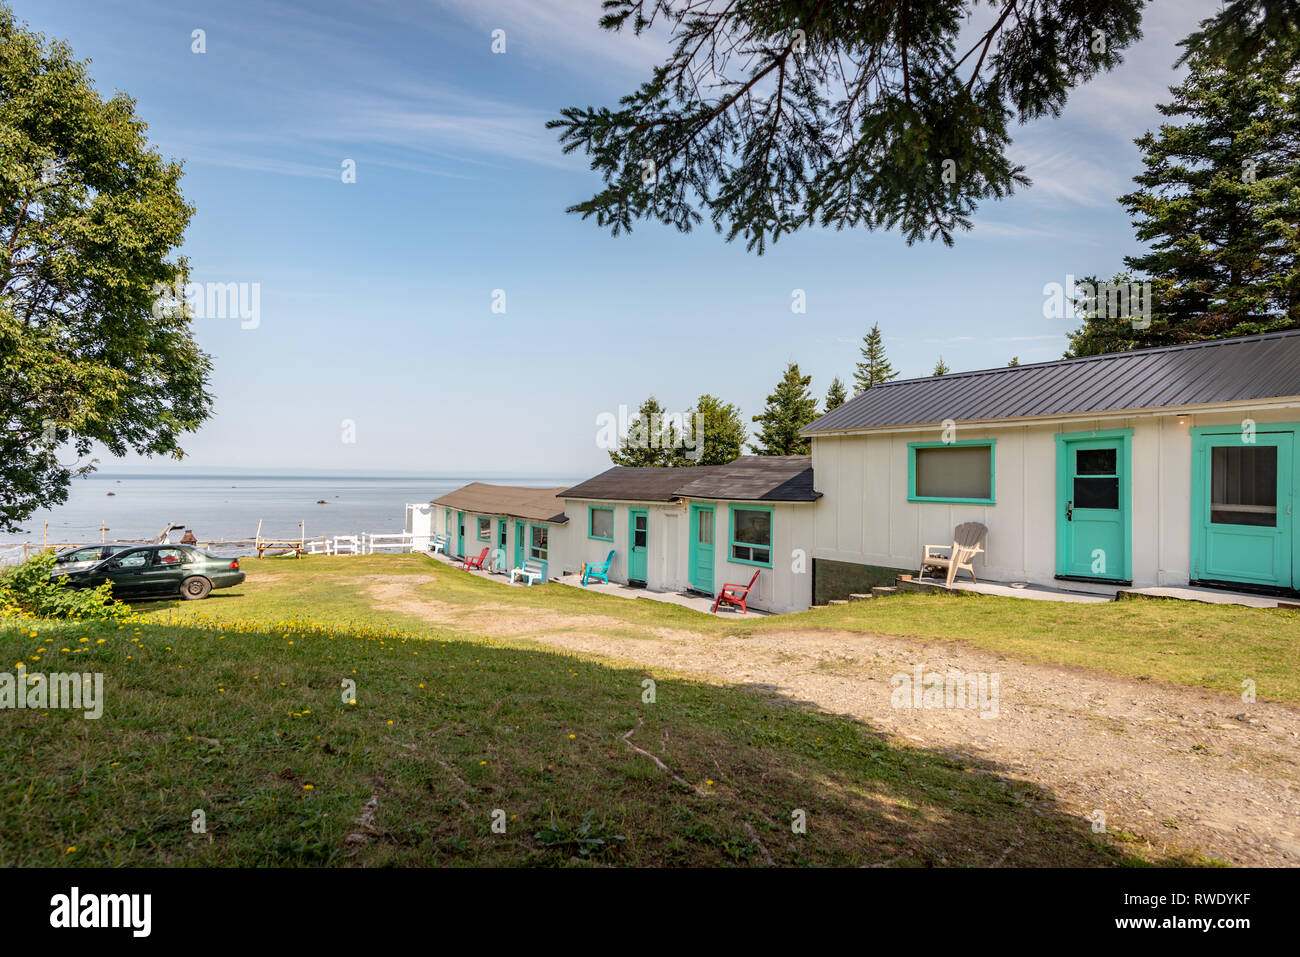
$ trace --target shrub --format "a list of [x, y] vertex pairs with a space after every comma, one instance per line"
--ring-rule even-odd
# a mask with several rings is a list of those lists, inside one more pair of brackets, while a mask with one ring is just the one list
[[131, 607], [112, 598], [110, 585], [106, 582], [92, 589], [71, 588], [61, 577], [51, 578], [50, 573], [55, 563], [55, 552], [46, 551], [0, 573], [0, 616], [69, 619], [125, 620], [131, 616]]

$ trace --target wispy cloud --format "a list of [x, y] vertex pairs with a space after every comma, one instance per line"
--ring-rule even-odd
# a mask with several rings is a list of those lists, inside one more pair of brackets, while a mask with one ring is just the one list
[[598, 73], [607, 77], [612, 67], [620, 74], [647, 74], [652, 65], [661, 61], [668, 53], [667, 32], [659, 25], [638, 37], [628, 28], [616, 33], [600, 29], [598, 22], [602, 12], [597, 0], [495, 0], [490, 4], [479, 0], [433, 0], [434, 4], [483, 29], [486, 37], [493, 28], [506, 31], [507, 54], [546, 59], [580, 74]]

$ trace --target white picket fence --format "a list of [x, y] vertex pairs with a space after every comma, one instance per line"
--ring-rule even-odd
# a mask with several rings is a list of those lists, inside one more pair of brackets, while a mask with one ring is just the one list
[[305, 550], [307, 554], [344, 555], [365, 555], [392, 550], [403, 553], [416, 550], [415, 536], [410, 533], [362, 533], [358, 535], [343, 535], [309, 541]]

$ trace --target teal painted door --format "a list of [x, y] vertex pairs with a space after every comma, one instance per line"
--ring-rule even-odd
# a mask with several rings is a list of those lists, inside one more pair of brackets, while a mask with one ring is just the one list
[[714, 591], [714, 546], [715, 518], [713, 506], [693, 504], [690, 507], [690, 535], [688, 571], [690, 585], [695, 589], [712, 595]]
[[498, 518], [498, 539], [496, 552], [493, 557], [493, 564], [501, 571], [508, 571], [508, 522], [507, 518]]
[[457, 556], [461, 557], [465, 556], [465, 512], [457, 512]]
[[1194, 438], [1192, 540], [1192, 580], [1250, 584], [1291, 589], [1295, 562], [1292, 519], [1294, 433], [1258, 433], [1246, 442], [1240, 432], [1227, 435], [1199, 435]]
[[446, 508], [444, 515], [444, 533], [447, 543], [446, 549], [448, 552], [451, 550], [453, 538], [453, 526], [452, 509]]
[[628, 567], [627, 576], [629, 580], [644, 584], [647, 580], [648, 552], [648, 511], [644, 509], [629, 509], [629, 526]]
[[1058, 481], [1057, 574], [1062, 577], [1125, 583], [1131, 579], [1130, 477], [1128, 473], [1128, 435], [1086, 433], [1075, 436], [1058, 436]]
[[527, 559], [527, 547], [526, 543], [527, 527], [526, 523], [516, 519], [515, 526], [516, 535], [514, 568], [523, 568]]

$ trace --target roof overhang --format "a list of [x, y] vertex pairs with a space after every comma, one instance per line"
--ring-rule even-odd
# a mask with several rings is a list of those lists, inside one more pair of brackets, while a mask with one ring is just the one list
[[[972, 420], [955, 420], [959, 427], [1008, 428], [1150, 418], [1158, 418], [1205, 414], [1224, 414], [1300, 408], [1300, 396], [1198, 405], [1082, 412], [1064, 416], [1051, 416]], [[878, 435], [921, 432], [944, 429], [944, 421], [925, 422], [853, 429], [801, 432], [800, 435], [811, 439], [865, 435]]]

